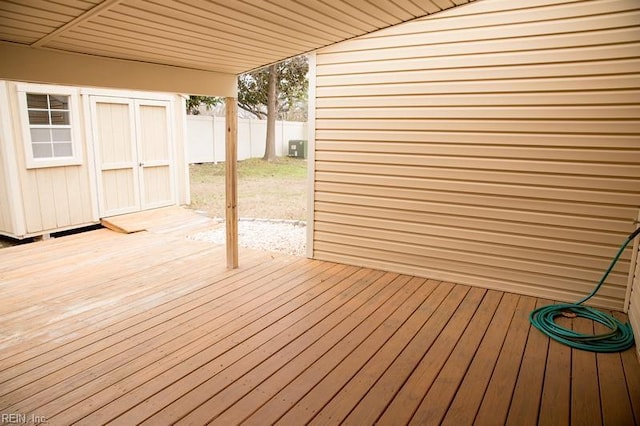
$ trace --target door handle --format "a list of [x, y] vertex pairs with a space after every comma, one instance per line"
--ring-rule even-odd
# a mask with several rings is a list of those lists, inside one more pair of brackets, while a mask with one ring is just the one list
[[144, 163], [140, 162], [139, 165], [139, 167], [143, 167], [144, 165]]

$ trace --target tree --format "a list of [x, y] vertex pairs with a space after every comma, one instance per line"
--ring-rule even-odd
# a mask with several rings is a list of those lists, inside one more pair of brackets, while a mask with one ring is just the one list
[[267, 126], [265, 152], [262, 160], [271, 161], [276, 159], [275, 142], [275, 130], [277, 106], [278, 84], [277, 65], [274, 64], [269, 67], [268, 72], [269, 77], [268, 80], [267, 108]]
[[255, 115], [261, 119], [267, 119], [267, 134], [265, 152], [263, 159], [271, 161], [275, 158], [275, 121], [296, 108], [302, 101], [306, 101], [308, 81], [307, 77], [308, 69], [308, 60], [306, 56], [298, 56], [252, 72], [240, 75], [238, 81], [238, 105], [243, 109]]
[[[244, 110], [254, 115], [260, 119], [267, 119], [267, 133], [265, 153], [263, 159], [271, 161], [275, 158], [275, 120], [294, 117], [306, 120], [308, 59], [306, 56], [298, 56], [258, 70], [243, 74], [238, 77], [238, 106]], [[198, 96], [191, 96], [187, 102], [187, 113], [192, 114], [198, 114], [200, 105], [204, 105], [209, 109], [221, 102], [221, 98]]]
[[199, 107], [202, 105], [204, 105], [208, 111], [222, 102], [222, 98], [216, 97], [200, 96], [196, 96], [192, 95], [187, 99], [186, 106], [187, 110], [187, 114], [194, 115], [200, 114]]

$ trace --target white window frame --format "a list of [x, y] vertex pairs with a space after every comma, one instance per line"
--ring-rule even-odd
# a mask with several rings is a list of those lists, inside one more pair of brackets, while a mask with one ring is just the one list
[[[80, 109], [80, 93], [78, 89], [71, 87], [65, 86], [34, 84], [18, 84], [17, 88], [18, 100], [22, 130], [22, 135], [26, 166], [29, 169], [49, 167], [58, 167], [79, 165], [83, 164], [82, 155]], [[69, 97], [69, 111], [71, 132], [72, 156], [55, 158], [34, 158], [32, 144], [28, 111], [27, 100], [27, 93], [54, 95], [61, 95]]]

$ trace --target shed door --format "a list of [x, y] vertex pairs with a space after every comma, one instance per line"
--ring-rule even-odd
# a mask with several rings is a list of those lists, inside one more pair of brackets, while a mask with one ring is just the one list
[[96, 160], [100, 217], [106, 217], [174, 204], [175, 201], [171, 155], [171, 140], [169, 115], [170, 103], [166, 101], [155, 101], [105, 97], [91, 97], [94, 144]]
[[171, 154], [169, 102], [163, 101], [149, 101], [135, 100], [139, 169], [141, 208], [147, 209], [175, 204]]

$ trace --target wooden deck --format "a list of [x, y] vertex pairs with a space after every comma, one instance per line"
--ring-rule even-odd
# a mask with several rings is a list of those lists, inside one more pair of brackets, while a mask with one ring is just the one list
[[[0, 250], [0, 414], [36, 415], [52, 424], [207, 424], [262, 424], [372, 424], [542, 424], [549, 425], [584, 424], [634, 425], [640, 423], [640, 369], [633, 349], [620, 354], [596, 354], [573, 350], [550, 341], [528, 325], [527, 315], [533, 308], [549, 301], [350, 266], [243, 250], [239, 270], [225, 270], [224, 247], [185, 239], [182, 226], [177, 231], [122, 234], [105, 229]], [[574, 320], [574, 328], [590, 329], [590, 323]]]

